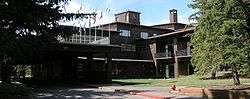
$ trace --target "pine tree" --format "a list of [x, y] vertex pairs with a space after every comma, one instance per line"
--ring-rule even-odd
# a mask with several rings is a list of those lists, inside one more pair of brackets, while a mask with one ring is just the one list
[[[74, 14], [63, 14], [60, 8], [61, 4], [68, 2], [70, 0], [0, 0], [0, 64], [2, 68], [1, 71], [2, 75], [2, 81], [5, 82], [10, 83], [10, 73], [12, 65], [21, 64], [33, 64], [42, 60], [43, 56], [46, 52], [45, 51], [48, 47], [49, 43], [53, 42], [57, 42], [57, 37], [66, 35], [64, 31], [58, 23], [58, 21], [62, 19], [71, 20], [78, 18], [84, 18], [86, 14], [80, 13]], [[71, 29], [66, 29], [69, 30]]]
[[245, 3], [241, 0], [194, 0], [193, 8], [199, 9], [199, 16], [197, 20], [198, 24], [195, 32], [192, 36], [191, 41], [194, 47], [193, 52], [192, 62], [196, 69], [197, 73], [202, 75], [210, 73], [214, 74], [219, 70], [221, 66], [227, 66], [231, 67], [233, 75], [234, 83], [235, 85], [239, 85], [240, 83], [238, 74], [239, 70], [244, 69], [243, 67], [247, 65], [249, 66], [249, 44], [250, 34], [248, 30], [249, 26], [249, 15], [248, 17], [249, 11], [249, 3]]

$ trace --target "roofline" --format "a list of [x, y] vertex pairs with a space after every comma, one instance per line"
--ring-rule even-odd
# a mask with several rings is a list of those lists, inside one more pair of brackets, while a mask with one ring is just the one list
[[166, 23], [164, 24], [153, 25], [150, 27], [160, 26], [173, 24], [178, 24], [187, 25], [189, 24], [179, 23]]
[[142, 14], [140, 12], [132, 11], [127, 11], [123, 12], [115, 14], [115, 16], [118, 15], [129, 12], [140, 14]]
[[[133, 59], [124, 59], [112, 58], [112, 61], [116, 61], [125, 62], [153, 62], [153, 60], [147, 60]], [[92, 58], [95, 60], [105, 60], [105, 58]], [[77, 58], [86, 60], [88, 58], [86, 57], [79, 57]]]
[[142, 27], [151, 28], [152, 29], [165, 30], [174, 31], [172, 32], [176, 31], [172, 29], [168, 29], [156, 28], [151, 26], [139, 25], [129, 23], [121, 22], [111, 22], [113, 23], [104, 24], [99, 26], [105, 26], [115, 24], [124, 24], [137, 26]]
[[168, 33], [160, 35], [154, 36], [149, 37], [148, 39], [153, 39], [163, 37], [169, 36], [173, 35], [187, 32], [196, 30], [193, 28], [189, 28], [191, 29], [187, 29], [179, 31]]

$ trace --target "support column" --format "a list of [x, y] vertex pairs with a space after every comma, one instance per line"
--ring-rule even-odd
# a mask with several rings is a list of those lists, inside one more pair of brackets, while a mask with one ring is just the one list
[[190, 42], [187, 42], [187, 56], [190, 56], [191, 54], [191, 47]]
[[87, 57], [87, 70], [91, 71], [92, 69], [93, 56], [93, 54], [89, 54]]
[[87, 62], [86, 67], [87, 65], [87, 72], [86, 70], [87, 74], [86, 72], [87, 80], [92, 81], [96, 78], [93, 77], [93, 72], [92, 68], [93, 64], [93, 55], [91, 52], [87, 57]]
[[73, 69], [75, 69], [73, 65], [73, 58], [74, 60], [73, 56], [69, 55], [62, 56], [63, 58], [62, 62], [63, 70], [62, 69], [63, 74], [63, 81], [64, 79], [66, 83], [67, 82], [71, 80], [75, 80], [75, 70]]
[[159, 77], [159, 73], [157, 61], [155, 54], [157, 53], [156, 48], [157, 47], [156, 42], [152, 44], [150, 44], [150, 51], [154, 62], [155, 70], [155, 77]]
[[175, 78], [179, 77], [179, 68], [177, 55], [178, 47], [177, 41], [178, 43], [177, 38], [174, 38], [173, 42], [174, 44], [174, 61], [175, 59], [174, 68], [174, 74]]
[[112, 67], [111, 63], [112, 59], [110, 53], [105, 53], [105, 63], [106, 77], [106, 83], [110, 83], [112, 80]]

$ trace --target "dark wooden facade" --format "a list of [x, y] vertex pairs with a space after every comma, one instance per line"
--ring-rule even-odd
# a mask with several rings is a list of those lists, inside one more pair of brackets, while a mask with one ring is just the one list
[[[121, 46], [121, 49], [116, 51], [112, 52], [112, 57], [116, 59], [130, 59], [135, 61], [126, 60], [128, 61], [119, 61], [113, 62], [113, 76], [118, 77], [116, 76], [123, 77], [146, 77], [146, 75], [150, 73], [151, 75], [147, 77], [166, 77], [166, 65], [177, 65], [184, 68], [177, 69], [177, 67], [174, 69], [170, 66], [169, 75], [173, 75], [168, 77], [178, 77], [174, 75], [184, 75], [191, 74], [193, 70], [190, 65], [187, 69], [185, 65], [190, 64], [191, 53], [185, 52], [188, 46], [187, 44], [190, 38], [188, 37], [183, 37], [185, 29], [187, 29], [187, 24], [177, 23], [177, 19], [173, 19], [172, 23], [149, 26], [139, 25], [141, 24], [137, 21], [141, 18], [134, 17], [136, 21], [131, 22], [128, 20], [126, 20], [126, 15], [130, 15], [133, 14], [138, 15], [139, 13], [131, 11], [127, 11], [129, 12], [124, 12], [116, 15], [117, 20], [115, 22], [107, 24], [100, 26], [105, 30], [120, 31], [127, 30], [130, 32], [130, 36], [124, 36], [120, 34], [119, 39], [117, 39], [111, 43]], [[123, 51], [122, 49], [124, 44], [135, 45], [135, 51]], [[168, 54], [173, 58], [169, 59], [169, 57], [158, 57], [160, 55], [165, 55], [166, 49], [165, 49], [167, 43], [169, 45]], [[148, 33], [148, 38], [142, 38], [141, 35], [142, 31]], [[174, 47], [178, 48], [178, 51], [174, 51]], [[173, 15], [173, 18], [177, 18], [177, 15]], [[144, 68], [151, 68], [151, 71], [148, 70]], [[176, 60], [181, 61], [174, 64]], [[178, 56], [178, 59], [175, 59], [174, 56]], [[166, 34], [170, 34], [169, 36], [165, 37]], [[140, 71], [138, 71], [138, 68], [141, 68]], [[189, 32], [194, 32], [192, 31], [186, 30]], [[173, 43], [178, 43], [178, 46], [175, 44]], [[172, 14], [178, 14], [176, 12]], [[124, 71], [122, 72], [116, 72], [118, 71]], [[175, 71], [177, 73], [171, 73]], [[156, 43], [151, 43], [154, 41]], [[161, 59], [163, 58], [168, 58], [166, 59]]]
[[[111, 82], [112, 78], [112, 72], [111, 59], [112, 61], [111, 53], [113, 49], [119, 48], [119, 46], [111, 45], [104, 45], [82, 44], [70, 44], [60, 43], [56, 43], [51, 45], [48, 53], [47, 60], [43, 61], [41, 64], [35, 65], [32, 66], [32, 71], [33, 79], [36, 81], [43, 81], [48, 82], [55, 81], [66, 82], [71, 83], [85, 81], [83, 82], [103, 83], [107, 83]], [[95, 54], [102, 55], [103, 59], [105, 60], [99, 62], [99, 63], [94, 62], [94, 58], [93, 60]], [[83, 60], [78, 57], [86, 57], [86, 60]]]
[[[140, 25], [139, 18], [133, 19], [133, 21], [123, 20], [121, 18], [115, 22], [99, 26], [100, 27], [97, 32], [97, 35], [100, 35], [100, 32], [105, 31], [105, 36], [108, 36], [107, 33], [110, 33], [110, 42], [108, 45], [82, 44], [62, 44], [53, 48], [49, 57], [49, 61], [46, 63], [32, 69], [37, 72], [34, 72], [34, 77], [38, 79], [52, 79], [65, 80], [69, 81], [78, 80], [92, 82], [110, 82], [112, 77], [115, 78], [149, 78], [162, 77], [160, 78], [178, 77], [178, 75], [184, 75], [191, 74], [193, 71], [192, 66], [189, 65], [191, 56], [190, 51], [190, 47], [188, 43], [190, 38], [186, 35], [193, 32], [193, 29], [187, 29], [185, 24], [177, 23], [164, 24], [152, 26], [148, 26]], [[147, 33], [146, 38], [142, 38], [142, 33]], [[125, 12], [116, 16], [119, 18], [121, 14], [124, 18]], [[132, 16], [133, 12], [129, 11], [127, 15]], [[121, 34], [125, 31], [128, 34]], [[93, 26], [91, 31], [95, 31]], [[133, 13], [137, 15], [140, 13]]]
[[194, 32], [194, 29], [185, 29], [185, 30], [174, 32], [166, 34], [160, 35], [154, 37], [150, 37], [150, 44], [154, 50], [152, 50], [152, 53], [154, 53], [153, 57], [157, 67], [158, 67], [159, 75], [162, 77], [167, 77], [165, 78], [173, 77], [177, 77], [180, 75], [188, 75], [193, 73], [193, 67], [192, 67], [190, 62], [191, 56], [190, 34]]

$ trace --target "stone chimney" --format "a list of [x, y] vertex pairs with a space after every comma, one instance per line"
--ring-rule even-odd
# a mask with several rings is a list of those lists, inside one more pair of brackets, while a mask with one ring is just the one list
[[127, 12], [118, 13], [120, 14], [115, 14], [115, 21], [117, 22], [128, 23], [133, 24], [140, 25], [140, 13], [139, 12], [129, 11], [125, 11]]
[[170, 23], [178, 23], [178, 21], [177, 10], [175, 9], [173, 9], [168, 12], [170, 12], [169, 16], [170, 15], [169, 19], [170, 17]]

